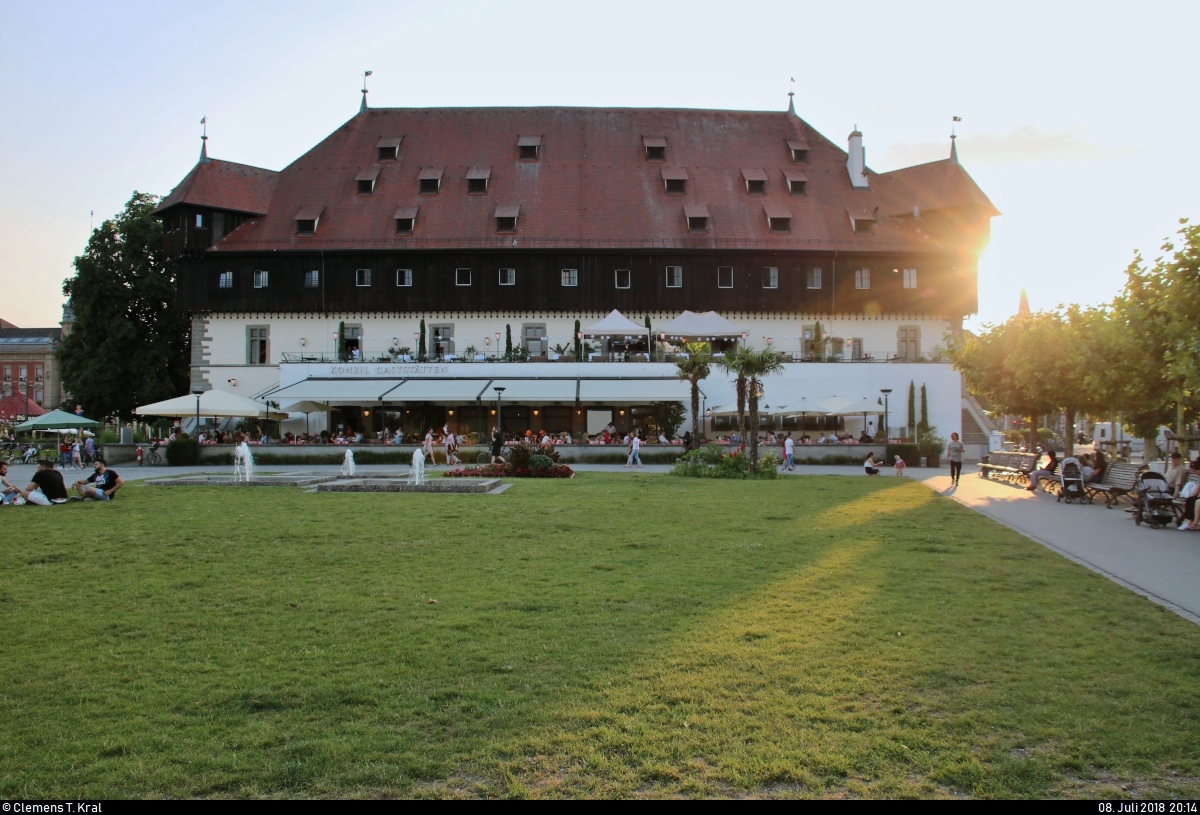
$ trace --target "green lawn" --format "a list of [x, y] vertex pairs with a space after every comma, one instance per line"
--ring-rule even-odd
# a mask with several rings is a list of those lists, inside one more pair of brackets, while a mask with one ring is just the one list
[[680, 479], [663, 475], [583, 473], [570, 481], [524, 481], [500, 496], [307, 494], [288, 488], [126, 488], [114, 504], [0, 510], [0, 797], [235, 796], [1200, 796], [1200, 628], [908, 480], [820, 476], [754, 483]]

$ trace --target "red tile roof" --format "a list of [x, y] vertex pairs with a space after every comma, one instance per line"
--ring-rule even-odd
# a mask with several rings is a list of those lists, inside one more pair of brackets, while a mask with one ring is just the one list
[[216, 159], [199, 162], [192, 170], [158, 206], [156, 214], [179, 204], [187, 204], [258, 215], [267, 213], [274, 188], [280, 176], [278, 172]]
[[[907, 218], [913, 209], [976, 204], [989, 216], [996, 210], [955, 160], [870, 177], [871, 189], [854, 190], [846, 173], [846, 153], [792, 113], [664, 109], [507, 108], [371, 109], [358, 114], [280, 173], [266, 208], [266, 216], [247, 222], [209, 251], [481, 247], [520, 246], [524, 248], [635, 248], [640, 247], [888, 250], [936, 250]], [[486, 194], [467, 194], [466, 184], [443, 183], [437, 193], [419, 193], [419, 178], [466, 178], [472, 168], [491, 168]], [[364, 167], [376, 166], [378, 144], [401, 140], [398, 160], [381, 165], [373, 193], [359, 195], [355, 178]], [[880, 207], [880, 223], [871, 235], [855, 235], [845, 212]], [[706, 234], [689, 233], [680, 205], [705, 204], [711, 217]], [[294, 213], [324, 209], [315, 235], [297, 235]], [[397, 208], [422, 207], [414, 233], [396, 235]], [[497, 233], [497, 206], [521, 208], [516, 232]], [[791, 212], [791, 232], [771, 232], [763, 209]], [[686, 194], [666, 194], [662, 179], [677, 170], [688, 179]], [[518, 145], [540, 132], [538, 160], [520, 160]], [[748, 195], [743, 172], [765, 176], [765, 195]], [[805, 196], [791, 195], [784, 177], [800, 172], [807, 182]], [[665, 145], [665, 161], [647, 161], [644, 145]], [[795, 165], [788, 145], [807, 148], [807, 162]], [[207, 166], [199, 165], [168, 201]]]

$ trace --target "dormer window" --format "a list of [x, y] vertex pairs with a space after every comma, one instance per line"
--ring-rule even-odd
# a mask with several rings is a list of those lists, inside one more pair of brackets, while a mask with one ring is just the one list
[[539, 159], [541, 151], [542, 138], [539, 134], [538, 136], [519, 136], [518, 143], [519, 158], [522, 160], [535, 161]]
[[511, 232], [516, 230], [520, 209], [520, 205], [502, 205], [495, 208], [494, 215], [497, 231], [504, 232]]
[[809, 146], [802, 140], [787, 140], [787, 144], [793, 163], [806, 163], [808, 159]]
[[792, 217], [790, 210], [776, 205], [764, 204], [764, 211], [767, 218], [769, 230], [773, 233], [785, 233], [790, 232]]
[[793, 170], [785, 170], [784, 174], [787, 182], [788, 190], [791, 195], [806, 195], [807, 191], [807, 179], [804, 173]]
[[468, 194], [484, 194], [487, 192], [491, 169], [490, 167], [481, 167], [477, 166], [472, 168], [467, 172]]
[[658, 161], [665, 160], [666, 140], [664, 137], [643, 137], [643, 144], [645, 152], [645, 156], [647, 160]]
[[381, 138], [377, 144], [377, 157], [379, 161], [394, 161], [398, 159], [398, 153], [403, 137], [395, 138]]
[[358, 193], [363, 194], [369, 194], [373, 193], [380, 170], [379, 166], [362, 171], [356, 176], [357, 188]]
[[415, 223], [420, 206], [407, 206], [398, 208], [394, 215], [396, 226], [396, 232], [399, 234], [409, 234], [413, 232], [415, 228]]
[[665, 190], [669, 194], [684, 194], [686, 191], [686, 186], [688, 178], [686, 170], [682, 168], [668, 168], [664, 167], [661, 172]]
[[766, 174], [763, 170], [754, 168], [744, 168], [741, 170], [748, 194], [765, 194], [765, 186], [767, 178]]
[[419, 191], [423, 194], [435, 194], [439, 192], [443, 172], [442, 168], [425, 167], [421, 169], [418, 177], [419, 181]]
[[705, 205], [701, 204], [689, 204], [684, 206], [684, 212], [687, 225], [689, 232], [705, 232], [708, 228], [710, 217], [709, 211]]
[[318, 227], [320, 218], [324, 208], [321, 206], [312, 205], [303, 207], [296, 215], [294, 219], [296, 226], [296, 234], [314, 234]]
[[853, 231], [855, 235], [869, 235], [873, 234], [877, 223], [877, 208], [874, 210], [847, 210]]

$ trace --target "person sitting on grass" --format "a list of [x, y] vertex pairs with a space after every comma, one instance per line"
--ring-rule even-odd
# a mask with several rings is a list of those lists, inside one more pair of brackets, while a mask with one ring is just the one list
[[1030, 485], [1025, 489], [1028, 491], [1036, 491], [1039, 480], [1046, 479], [1053, 479], [1058, 469], [1059, 463], [1056, 453], [1052, 448], [1048, 452], [1049, 459], [1045, 467], [1040, 469], [1036, 469], [1030, 476]]
[[42, 506], [48, 506], [66, 503], [68, 495], [62, 475], [54, 469], [54, 463], [49, 460], [41, 460], [30, 484], [23, 490], [17, 490], [27, 505]]
[[117, 490], [123, 486], [124, 482], [116, 472], [107, 468], [104, 458], [96, 458], [93, 464], [95, 472], [85, 480], [75, 481], [71, 487], [77, 491], [81, 500], [111, 501]]
[[880, 470], [874, 457], [874, 453], [870, 452], [864, 462], [864, 468], [865, 474], [869, 476], [876, 475], [880, 475]]
[[20, 490], [14, 485], [7, 480], [8, 467], [8, 463], [4, 461], [0, 461], [0, 505], [7, 505], [12, 504], [16, 501], [20, 494]]

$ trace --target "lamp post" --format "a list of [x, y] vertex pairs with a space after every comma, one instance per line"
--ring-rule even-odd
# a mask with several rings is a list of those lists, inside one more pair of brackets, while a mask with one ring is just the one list
[[506, 387], [498, 386], [493, 388], [497, 395], [497, 429], [500, 434], [502, 442], [504, 438], [502, 420], [502, 395]]
[[199, 390], [195, 390], [191, 393], [196, 396], [196, 423], [195, 432], [197, 440], [199, 436], [200, 408], [200, 398], [203, 392]]
[[888, 403], [888, 397], [892, 390], [891, 388], [879, 389], [884, 396], [885, 404], [885, 408], [882, 426], [884, 440], [884, 444], [887, 444], [890, 428], [890, 413]]

